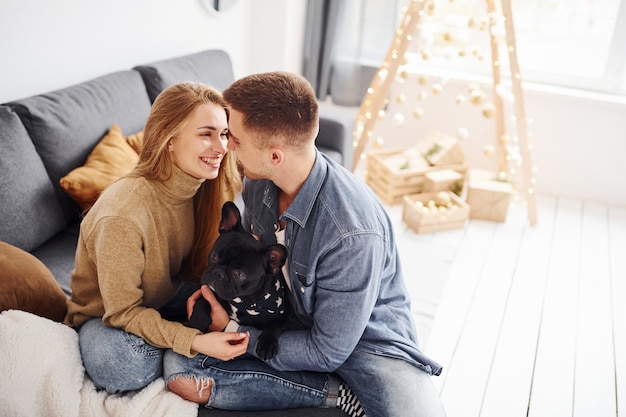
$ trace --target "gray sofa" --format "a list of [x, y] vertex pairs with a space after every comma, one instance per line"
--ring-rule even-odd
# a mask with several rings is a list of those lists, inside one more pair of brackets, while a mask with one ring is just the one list
[[[59, 185], [59, 180], [73, 169], [82, 165], [93, 148], [116, 122], [126, 135], [142, 130], [153, 100], [165, 86], [182, 81], [201, 81], [222, 90], [234, 81], [230, 56], [222, 50], [208, 50], [202, 52], [138, 66], [132, 69], [112, 73], [66, 88], [0, 105], [0, 219], [0, 240], [29, 252], [45, 264], [66, 294], [70, 294], [70, 277], [74, 264], [74, 256], [82, 210]], [[321, 117], [317, 147], [345, 166], [350, 167], [352, 153], [351, 126], [344, 121]], [[274, 412], [229, 412], [201, 409], [200, 415], [227, 416], [339, 416], [344, 414], [335, 410], [312, 409]]]

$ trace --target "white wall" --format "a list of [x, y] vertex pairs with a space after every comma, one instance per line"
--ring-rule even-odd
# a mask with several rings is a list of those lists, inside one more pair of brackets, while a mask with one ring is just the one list
[[240, 0], [233, 9], [218, 15], [210, 13], [201, 0], [53, 0], [1, 0], [0, 5], [0, 103], [58, 89], [114, 71], [129, 69], [136, 65], [213, 48], [223, 49], [230, 53], [236, 78], [254, 72], [278, 69], [300, 72], [301, 55], [292, 53], [295, 45], [301, 44], [303, 23], [306, 0]]
[[254, 16], [251, 20], [251, 28], [252, 48], [247, 51], [250, 55], [252, 72], [261, 72], [277, 70], [285, 70], [302, 73], [302, 50], [304, 39], [304, 33], [306, 6], [307, 0], [255, 0]]

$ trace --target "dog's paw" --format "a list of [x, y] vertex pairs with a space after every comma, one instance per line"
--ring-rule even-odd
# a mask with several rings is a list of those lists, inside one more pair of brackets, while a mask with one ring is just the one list
[[205, 299], [201, 298], [196, 303], [193, 310], [192, 314], [188, 321], [184, 324], [188, 327], [194, 328], [204, 333], [209, 332], [209, 327], [212, 322], [211, 311], [211, 307], [209, 303]]
[[278, 340], [272, 335], [263, 332], [259, 337], [257, 344], [256, 353], [259, 358], [265, 361], [270, 359], [276, 355], [278, 351]]

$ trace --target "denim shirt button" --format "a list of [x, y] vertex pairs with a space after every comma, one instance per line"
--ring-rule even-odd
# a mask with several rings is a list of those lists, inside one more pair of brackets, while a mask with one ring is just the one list
[[301, 287], [301, 292], [304, 293], [305, 291], [304, 287]]

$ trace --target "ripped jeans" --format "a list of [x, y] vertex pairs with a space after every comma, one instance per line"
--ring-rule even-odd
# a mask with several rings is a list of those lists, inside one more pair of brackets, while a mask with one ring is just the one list
[[247, 355], [226, 362], [200, 354], [191, 359], [167, 350], [164, 359], [164, 376], [167, 382], [176, 377], [187, 377], [196, 376], [217, 382], [209, 385], [208, 381], [198, 381], [199, 392], [203, 387], [211, 386], [211, 395], [206, 407], [229, 410], [267, 410], [314, 407], [336, 408], [339, 380], [327, 373], [309, 372], [284, 372], [275, 370], [257, 358]]
[[191, 377], [202, 378], [197, 383], [198, 391], [211, 388], [211, 396], [205, 407], [234, 410], [261, 410], [300, 407], [336, 407], [338, 387], [338, 374], [358, 396], [368, 416], [393, 417], [445, 417], [446, 413], [431, 378], [427, 373], [406, 361], [356, 350], [334, 374], [330, 374], [307, 371], [299, 372], [278, 371], [258, 359], [247, 355], [225, 362], [200, 354], [191, 359], [167, 350], [164, 359], [164, 378], [168, 381], [178, 377]]
[[[207, 406], [222, 409], [257, 410], [287, 408], [322, 407], [335, 407], [337, 402], [338, 380], [328, 374], [308, 372], [278, 372], [256, 358], [243, 356], [232, 361], [225, 362], [199, 354], [192, 358], [177, 354], [170, 349], [157, 348], [147, 343], [141, 338], [120, 329], [109, 327], [103, 324], [100, 318], [93, 318], [84, 323], [79, 329], [79, 341], [85, 369], [97, 388], [103, 389], [112, 394], [141, 389], [165, 374], [166, 381], [176, 376], [188, 376], [197, 374], [198, 369], [203, 369], [202, 376], [220, 381], [212, 386], [211, 397]], [[197, 387], [202, 390], [202, 381]]]
[[[334, 377], [324, 373], [302, 372], [279, 372], [257, 359], [245, 356], [233, 361], [225, 362], [199, 354], [192, 358], [176, 354], [170, 349], [157, 348], [149, 344], [142, 338], [119, 329], [106, 326], [99, 317], [87, 321], [79, 327], [79, 345], [85, 369], [96, 387], [113, 394], [142, 389], [152, 382], [165, 374], [166, 379], [171, 379], [172, 374], [195, 375], [198, 369], [214, 365], [209, 372], [202, 375], [210, 378], [212, 374], [220, 382], [212, 387], [210, 406], [226, 409], [232, 408], [244, 409], [241, 404], [242, 392], [251, 409], [260, 410], [264, 408], [336, 407], [339, 381]], [[183, 282], [172, 299], [160, 311], [163, 317], [176, 321], [184, 320], [186, 299], [196, 290], [195, 286]], [[255, 401], [250, 399], [253, 392]]]

